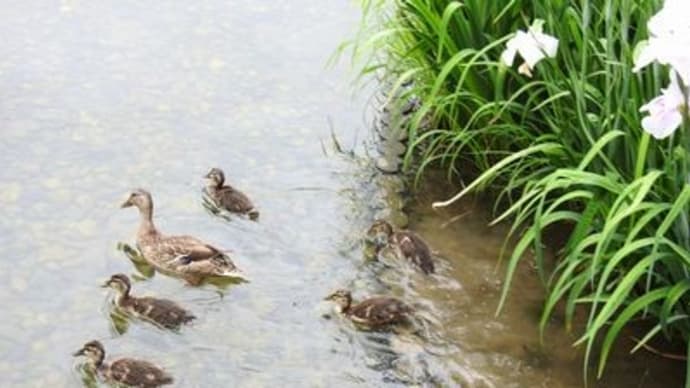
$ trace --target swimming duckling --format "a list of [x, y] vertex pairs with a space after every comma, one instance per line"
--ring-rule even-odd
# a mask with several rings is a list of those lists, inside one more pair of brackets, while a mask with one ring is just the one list
[[434, 273], [435, 269], [431, 256], [431, 251], [425, 241], [418, 235], [408, 230], [401, 230], [395, 231], [390, 223], [384, 220], [376, 220], [366, 234], [375, 241], [377, 248], [377, 254], [384, 246], [389, 246], [399, 259], [407, 259], [416, 265], [423, 273], [428, 274]]
[[116, 290], [118, 295], [114, 302], [116, 306], [129, 315], [149, 321], [168, 329], [177, 329], [183, 324], [189, 323], [196, 318], [195, 316], [172, 301], [165, 299], [159, 299], [151, 297], [137, 297], [130, 295], [131, 285], [130, 279], [125, 274], [114, 274], [102, 287], [110, 287]]
[[225, 177], [223, 171], [218, 168], [212, 168], [205, 176], [207, 183], [206, 191], [217, 207], [235, 213], [246, 214], [250, 219], [255, 220], [259, 218], [259, 213], [249, 198], [245, 194], [228, 184], [224, 185], [225, 181]]
[[103, 346], [100, 342], [94, 340], [86, 343], [74, 356], [87, 356], [87, 367], [99, 375], [110, 384], [122, 384], [129, 387], [148, 388], [152, 388], [174, 383], [173, 377], [157, 366], [147, 361], [128, 358], [124, 358], [118, 359], [109, 364], [104, 362], [105, 354], [105, 350]]
[[153, 222], [153, 201], [150, 193], [142, 189], [135, 189], [121, 206], [123, 208], [134, 206], [139, 209], [141, 219], [137, 235], [137, 245], [147, 263], [163, 273], [170, 273], [183, 277], [191, 284], [195, 285], [199, 284], [208, 277], [219, 277], [239, 279], [246, 279], [244, 275], [235, 265], [223, 250], [214, 247], [194, 237], [186, 235], [166, 236], [159, 232]]
[[323, 299], [335, 302], [339, 311], [356, 324], [371, 328], [378, 328], [389, 325], [406, 322], [409, 315], [413, 312], [412, 308], [396, 298], [380, 296], [370, 298], [353, 305], [350, 291], [340, 289]]

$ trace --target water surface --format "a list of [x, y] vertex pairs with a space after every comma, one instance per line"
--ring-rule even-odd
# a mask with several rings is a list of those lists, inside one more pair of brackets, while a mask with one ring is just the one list
[[[502, 274], [493, 271], [504, 230], [488, 228], [480, 210], [444, 228], [451, 214], [429, 212], [428, 201], [448, 193], [425, 191], [412, 209], [411, 226], [427, 238], [443, 257], [439, 260], [440, 274], [432, 278], [363, 261], [361, 236], [369, 221], [400, 205], [399, 181], [378, 175], [368, 161], [332, 152], [331, 130], [344, 146], [364, 155], [361, 140], [368, 137], [364, 98], [352, 98], [348, 74], [343, 68], [323, 69], [336, 45], [355, 30], [359, 12], [349, 2], [298, 0], [268, 2], [203, 0], [194, 2], [74, 1], [11, 2], [0, 16], [0, 33], [6, 38], [0, 48], [0, 234], [4, 257], [0, 262], [0, 302], [4, 308], [0, 326], [0, 383], [14, 387], [69, 387], [82, 385], [70, 354], [90, 339], [101, 339], [110, 355], [132, 355], [157, 361], [173, 373], [179, 387], [264, 386], [394, 386], [405, 385], [489, 387], [524, 386], [566, 387], [581, 385], [579, 357], [568, 345], [573, 340], [555, 329], [551, 336], [558, 338], [542, 358], [534, 327], [541, 291], [529, 275], [522, 276], [517, 301], [498, 319], [492, 318]], [[117, 248], [118, 241], [133, 243], [138, 217], [133, 209], [117, 208], [131, 187], [146, 187], [154, 196], [156, 222], [163, 232], [192, 234], [234, 251], [235, 262], [251, 276], [251, 283], [219, 289], [211, 285], [195, 288], [161, 274], [145, 280]], [[97, 286], [117, 271], [138, 277], [133, 292], [173, 298], [191, 309], [200, 320], [177, 335], [132, 321], [124, 334], [117, 333], [109, 318], [107, 292]], [[335, 316], [321, 298], [338, 287], [351, 287], [358, 298], [374, 293], [395, 294], [417, 307], [426, 323], [424, 335], [360, 333]], [[201, 201], [202, 176], [213, 166], [223, 167], [229, 180], [249, 194], [261, 210], [260, 223], [236, 218], [229, 222], [206, 213]], [[649, 368], [650, 359], [625, 359], [610, 370], [613, 377], [605, 386], [674, 386], [678, 379], [675, 366]]]

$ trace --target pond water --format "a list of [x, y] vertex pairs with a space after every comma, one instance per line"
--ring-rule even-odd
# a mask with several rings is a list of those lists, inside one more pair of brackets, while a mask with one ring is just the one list
[[[363, 261], [361, 237], [372, 219], [400, 207], [399, 183], [394, 177], [379, 175], [366, 159], [333, 152], [331, 131], [344, 147], [365, 155], [361, 140], [370, 138], [365, 112], [366, 97], [353, 98], [347, 67], [323, 67], [337, 45], [355, 31], [359, 12], [351, 2], [296, 0], [271, 2], [202, 0], [193, 2], [79, 1], [16, 1], [5, 5], [0, 18], [0, 104], [0, 238], [5, 256], [0, 262], [0, 305], [0, 386], [17, 387], [70, 387], [83, 385], [72, 353], [90, 339], [102, 340], [109, 355], [130, 355], [154, 360], [175, 375], [178, 387], [267, 386], [374, 386], [561, 387], [582, 386], [580, 356], [570, 345], [573, 339], [558, 328], [549, 331], [545, 350], [539, 346], [536, 325], [542, 293], [528, 267], [519, 274], [510, 304], [502, 316], [493, 318], [503, 274], [494, 269], [505, 230], [486, 227], [486, 214], [471, 202], [440, 212], [430, 212], [429, 203], [450, 193], [428, 183], [410, 206], [410, 227], [426, 237], [439, 255], [439, 274], [431, 277]], [[117, 207], [132, 187], [145, 187], [153, 193], [157, 224], [163, 232], [188, 233], [233, 250], [236, 263], [249, 274], [252, 282], [219, 289], [211, 284], [195, 288], [160, 274], [145, 279], [117, 247], [119, 242], [133, 243], [138, 218], [134, 210]], [[426, 323], [423, 335], [359, 332], [337, 316], [321, 298], [340, 286], [352, 288], [356, 299], [376, 292], [397, 295], [416, 307]], [[108, 293], [98, 286], [117, 271], [138, 277], [133, 292], [171, 298], [190, 308], [200, 319], [177, 334], [134, 321], [120, 334], [109, 317]], [[229, 181], [249, 193], [261, 211], [259, 223], [234, 217], [231, 221], [209, 215], [201, 203], [202, 176], [213, 166], [224, 168]], [[613, 361], [601, 386], [622, 387], [680, 386], [683, 365], [646, 355], [630, 359], [621, 352]], [[467, 210], [467, 215], [449, 224], [451, 218]]]

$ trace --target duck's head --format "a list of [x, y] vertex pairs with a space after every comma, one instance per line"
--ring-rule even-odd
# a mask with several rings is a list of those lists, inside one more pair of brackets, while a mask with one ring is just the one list
[[204, 177], [208, 182], [208, 186], [220, 187], [222, 186], [225, 180], [224, 174], [222, 170], [218, 168], [212, 168]]
[[119, 273], [121, 274], [116, 274], [111, 276], [109, 280], [105, 282], [102, 286], [103, 288], [109, 287], [115, 289], [119, 294], [124, 295], [128, 295], [131, 288], [131, 283], [129, 279], [126, 275]]
[[324, 300], [331, 301], [335, 303], [338, 307], [340, 311], [344, 311], [348, 309], [352, 302], [352, 297], [350, 291], [342, 289], [339, 289], [326, 297]]
[[102, 344], [96, 340], [87, 342], [82, 348], [73, 354], [74, 357], [81, 356], [86, 356], [89, 362], [97, 366], [101, 365], [105, 356], [105, 350]]
[[143, 189], [134, 189], [130, 194], [128, 198], [125, 202], [121, 204], [121, 208], [125, 208], [133, 206], [136, 206], [139, 210], [143, 212], [152, 210], [153, 206], [152, 198], [150, 193]]
[[387, 220], [379, 219], [374, 222], [367, 232], [367, 237], [378, 246], [386, 244], [394, 231], [392, 226]]

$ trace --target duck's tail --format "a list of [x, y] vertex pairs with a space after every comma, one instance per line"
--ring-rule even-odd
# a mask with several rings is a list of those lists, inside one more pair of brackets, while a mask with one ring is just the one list
[[198, 318], [194, 315], [190, 313], [187, 313], [182, 319], [182, 323], [187, 324]]
[[241, 281], [249, 282], [249, 277], [244, 272], [237, 268], [228, 268], [224, 269], [220, 269], [216, 275], [225, 278], [243, 280]]
[[161, 376], [159, 383], [159, 385], [169, 385], [174, 383], [174, 378], [170, 375], [168, 373], [164, 373], [163, 376]]

